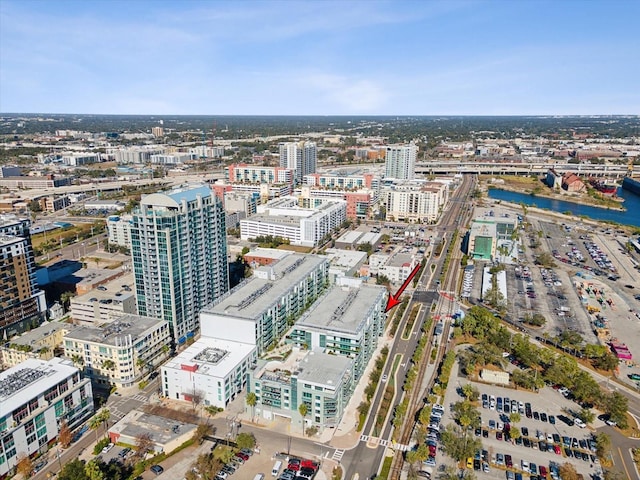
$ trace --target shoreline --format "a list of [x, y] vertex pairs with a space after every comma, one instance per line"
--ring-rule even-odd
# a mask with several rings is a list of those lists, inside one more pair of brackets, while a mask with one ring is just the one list
[[591, 203], [579, 198], [570, 197], [568, 198], [563, 198], [563, 196], [559, 196], [548, 194], [529, 193], [521, 191], [514, 187], [507, 185], [501, 185], [489, 184], [487, 186], [487, 190], [492, 189], [502, 190], [531, 196], [532, 197], [546, 198], [552, 200], [556, 200], [574, 204], [615, 211], [624, 212], [628, 210], [622, 206], [624, 199], [620, 200], [621, 207], [615, 207], [602, 205]]

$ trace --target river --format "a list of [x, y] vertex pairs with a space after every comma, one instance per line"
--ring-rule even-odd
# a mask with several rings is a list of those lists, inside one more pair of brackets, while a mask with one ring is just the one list
[[498, 200], [502, 200], [512, 202], [518, 204], [523, 203], [527, 205], [562, 213], [569, 212], [574, 215], [579, 216], [584, 216], [594, 220], [600, 220], [611, 221], [622, 224], [640, 227], [640, 196], [621, 188], [618, 189], [618, 196], [625, 199], [622, 205], [627, 211], [612, 210], [543, 197], [493, 188], [489, 190], [489, 197]]

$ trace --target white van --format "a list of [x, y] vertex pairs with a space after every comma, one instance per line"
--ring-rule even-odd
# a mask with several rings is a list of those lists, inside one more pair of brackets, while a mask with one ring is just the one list
[[272, 476], [277, 477], [279, 473], [282, 466], [282, 461], [276, 461], [271, 472]]
[[260, 473], [255, 475], [253, 480], [264, 480], [264, 474]]

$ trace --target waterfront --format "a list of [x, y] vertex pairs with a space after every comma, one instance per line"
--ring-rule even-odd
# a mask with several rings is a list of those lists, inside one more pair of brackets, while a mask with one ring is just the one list
[[510, 191], [491, 188], [488, 194], [490, 198], [494, 199], [507, 201], [518, 204], [522, 203], [526, 205], [561, 213], [569, 212], [573, 215], [578, 216], [584, 216], [594, 220], [610, 221], [622, 224], [640, 227], [640, 196], [626, 190], [618, 188], [618, 196], [625, 199], [622, 205], [626, 210], [624, 211], [612, 210], [569, 202]]

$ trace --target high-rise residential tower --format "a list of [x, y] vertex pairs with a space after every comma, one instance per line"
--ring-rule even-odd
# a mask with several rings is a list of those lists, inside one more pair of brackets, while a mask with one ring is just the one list
[[134, 213], [131, 228], [132, 253], [138, 311], [140, 315], [161, 318], [168, 322], [176, 344], [182, 344], [194, 335], [199, 326], [199, 313], [202, 308], [227, 292], [229, 287], [225, 219], [225, 213], [221, 202], [215, 196], [208, 186], [196, 186], [148, 195], [142, 198], [140, 206]]
[[415, 172], [415, 166], [418, 148], [416, 145], [392, 145], [386, 147], [385, 168], [385, 177], [406, 180], [410, 180], [414, 178]]
[[30, 220], [16, 217], [12, 215], [0, 215], [0, 333], [4, 337], [9, 337], [33, 327], [37, 327], [44, 318], [46, 307], [44, 292], [38, 289], [35, 279], [35, 260], [30, 235]]
[[284, 168], [295, 169], [295, 175], [296, 183], [301, 183], [304, 176], [315, 172], [317, 165], [317, 147], [315, 142], [289, 142], [280, 144], [280, 166]]

